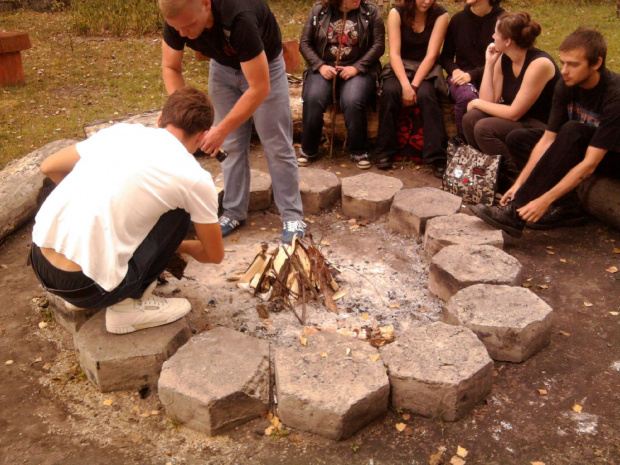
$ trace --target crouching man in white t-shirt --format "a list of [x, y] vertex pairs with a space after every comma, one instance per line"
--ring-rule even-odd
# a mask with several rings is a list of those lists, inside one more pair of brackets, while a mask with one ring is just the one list
[[[109, 332], [121, 334], [174, 322], [192, 309], [187, 298], [168, 299], [151, 295], [158, 278], [175, 252], [186, 253], [201, 263], [220, 263], [224, 255], [223, 243], [217, 214], [218, 200], [212, 177], [191, 155], [198, 149], [213, 121], [213, 110], [207, 94], [191, 88], [181, 88], [169, 97], [163, 108], [157, 130], [138, 124], [118, 124], [102, 130], [86, 140], [61, 150], [48, 158], [41, 165], [41, 171], [58, 185], [44, 203], [36, 216], [31, 251], [31, 264], [44, 288], [80, 308], [106, 308], [106, 327]], [[192, 221], [199, 240], [184, 240]]]

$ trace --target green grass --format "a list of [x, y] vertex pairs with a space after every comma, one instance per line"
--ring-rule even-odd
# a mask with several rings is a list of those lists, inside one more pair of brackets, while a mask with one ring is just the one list
[[[134, 15], [100, 27], [90, 27], [87, 31], [107, 34], [103, 36], [77, 36], [76, 31], [76, 8], [55, 13], [40, 13], [24, 10], [0, 13], [0, 30], [29, 32], [33, 48], [22, 53], [26, 82], [23, 86], [0, 88], [0, 167], [52, 141], [62, 138], [84, 139], [83, 124], [99, 119], [109, 119], [162, 107], [166, 97], [160, 70], [161, 48], [161, 31], [139, 35], [157, 20], [147, 13], [142, 22]], [[543, 26], [543, 33], [537, 45], [558, 58], [557, 48], [563, 37], [580, 25], [597, 26], [605, 35], [609, 43], [608, 65], [611, 70], [620, 71], [620, 22], [615, 15], [615, 1], [543, 1], [505, 0], [502, 5], [509, 10], [527, 9]], [[298, 38], [312, 2], [305, 0], [271, 0], [269, 4], [276, 14], [285, 39]], [[208, 63], [195, 60], [193, 52], [187, 51], [184, 65], [186, 82], [203, 89], [207, 87]], [[452, 14], [462, 8], [462, 3], [443, 1]], [[91, 3], [90, 13], [94, 14], [91, 6], [103, 0], [84, 0], [83, 4]], [[137, 5], [143, 0], [131, 0]], [[120, 36], [110, 35], [115, 30]], [[106, 13], [107, 20], [114, 17]]]

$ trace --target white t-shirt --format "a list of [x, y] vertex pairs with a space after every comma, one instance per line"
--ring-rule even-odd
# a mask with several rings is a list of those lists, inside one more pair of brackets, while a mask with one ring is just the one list
[[81, 266], [83, 273], [109, 292], [117, 287], [126, 275], [129, 261], [138, 247], [164, 213], [179, 208], [186, 210], [194, 223], [207, 224], [217, 223], [218, 198], [212, 178], [187, 151], [178, 139], [165, 129], [147, 128], [140, 124], [118, 124], [103, 130], [76, 145], [80, 158], [71, 172], [54, 190], [43, 204], [35, 219], [32, 241], [40, 247], [51, 248]]

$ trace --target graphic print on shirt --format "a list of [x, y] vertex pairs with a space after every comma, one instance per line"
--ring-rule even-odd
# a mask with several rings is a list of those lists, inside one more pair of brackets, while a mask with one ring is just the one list
[[569, 120], [573, 121], [577, 121], [593, 127], [598, 128], [600, 124], [601, 115], [591, 110], [585, 108], [578, 103], [569, 103], [567, 107], [569, 118]]
[[330, 22], [327, 36], [331, 54], [335, 57], [338, 55], [339, 41], [342, 45], [340, 51], [339, 61], [350, 54], [354, 46], [357, 45], [359, 38], [359, 32], [357, 28], [357, 23], [349, 20], [347, 20], [343, 31], [343, 23], [342, 18], [333, 23]]

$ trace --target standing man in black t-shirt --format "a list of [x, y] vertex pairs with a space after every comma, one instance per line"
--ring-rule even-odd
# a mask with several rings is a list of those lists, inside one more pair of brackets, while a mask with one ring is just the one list
[[607, 47], [604, 37], [595, 29], [579, 28], [565, 39], [560, 46], [560, 60], [562, 64], [562, 79], [556, 85], [551, 112], [546, 130], [528, 129], [514, 131], [506, 141], [514, 158], [530, 155], [527, 164], [514, 184], [502, 197], [499, 208], [478, 204], [471, 209], [478, 217], [516, 237], [520, 237], [526, 223], [534, 229], [549, 229], [560, 226], [576, 225], [585, 222], [585, 214], [574, 189], [595, 171], [620, 179], [620, 75], [605, 69]]
[[254, 125], [263, 145], [272, 178], [275, 202], [281, 213], [283, 224], [282, 241], [289, 244], [295, 236], [303, 238], [305, 231], [298, 178], [298, 169], [292, 142], [292, 122], [288, 82], [286, 77], [280, 29], [265, 0], [159, 0], [159, 5], [165, 20], [162, 50], [162, 69], [167, 92], [171, 93], [183, 86], [182, 65], [185, 45], [211, 58], [208, 89], [215, 111], [215, 125], [208, 131], [201, 148], [206, 153], [214, 155], [223, 145], [230, 155], [222, 164], [225, 186], [222, 215], [219, 220], [223, 237], [245, 223], [249, 202], [250, 180], [249, 151], [253, 117]]

